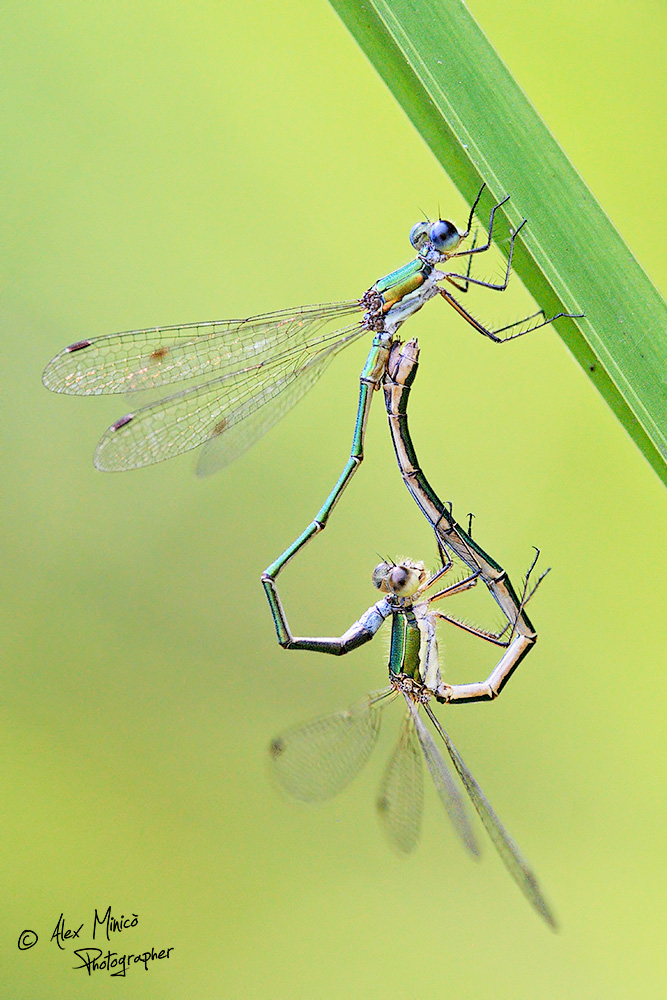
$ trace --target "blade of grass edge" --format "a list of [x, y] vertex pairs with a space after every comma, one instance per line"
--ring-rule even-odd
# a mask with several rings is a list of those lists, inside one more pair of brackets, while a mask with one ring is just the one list
[[562, 311], [586, 313], [582, 320], [559, 320], [554, 325], [564, 342], [660, 477], [667, 484], [667, 306], [462, 2], [451, 0], [330, 0], [331, 4], [467, 201], [471, 202], [483, 180], [488, 184], [483, 209], [509, 192], [512, 196], [505, 213], [508, 224], [516, 227], [524, 216], [529, 220], [516, 246], [515, 271], [547, 315]]

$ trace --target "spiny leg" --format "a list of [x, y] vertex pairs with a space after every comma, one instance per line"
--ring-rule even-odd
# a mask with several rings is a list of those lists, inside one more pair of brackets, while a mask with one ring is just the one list
[[[450, 547], [464, 563], [474, 571], [470, 576], [461, 581], [461, 590], [475, 585], [480, 578], [484, 582], [507, 620], [505, 627], [497, 632], [476, 628], [441, 612], [434, 613], [464, 630], [502, 645], [508, 645], [510, 640], [503, 639], [510, 629], [510, 639], [517, 628], [536, 640], [536, 635], [524, 609], [527, 602], [525, 598], [525, 584], [522, 599], [517, 596], [505, 571], [473, 541], [470, 533], [466, 533], [453, 517], [451, 502], [442, 509], [434, 527], [437, 543], [440, 549]], [[447, 596], [447, 591], [443, 591], [442, 596]], [[437, 594], [432, 599], [437, 599], [441, 596]]]
[[[465, 250], [458, 250], [448, 255], [448, 259], [465, 256], [469, 256], [487, 251], [490, 247], [492, 242], [493, 232], [496, 211], [510, 199], [509, 193], [502, 200], [495, 204], [491, 210], [489, 219], [487, 243]], [[467, 229], [465, 233], [461, 234], [461, 238], [464, 239], [469, 235], [472, 222], [472, 218], [484, 188], [484, 184], [479, 192], [475, 202], [472, 207], [469, 217]]]
[[[436, 541], [441, 561], [441, 568], [428, 579], [422, 585], [414, 595], [414, 599], [422, 598], [437, 582], [453, 568], [454, 563], [448, 551], [436, 533]], [[480, 571], [476, 570], [468, 576], [434, 593], [427, 599], [429, 604], [435, 601], [470, 589], [476, 585], [480, 577]], [[449, 513], [451, 518], [451, 503]]]
[[504, 291], [508, 286], [514, 250], [515, 241], [518, 234], [526, 223], [525, 218], [516, 230], [511, 230], [510, 246], [507, 263], [505, 276], [502, 283], [493, 283], [469, 277], [469, 268], [466, 276], [448, 272], [442, 272], [442, 277], [447, 280], [451, 280], [452, 278], [466, 281], [466, 285], [470, 283], [494, 290]]
[[[461, 239], [465, 239], [470, 233], [474, 216], [482, 195], [486, 187], [485, 181], [483, 182], [471, 207], [467, 223], [466, 231], [461, 234]], [[507, 200], [508, 196], [503, 200]]]
[[[551, 323], [560, 318], [579, 318], [584, 314], [570, 314], [564, 311], [547, 318], [542, 309], [520, 320], [497, 329], [490, 330], [463, 308], [453, 295], [443, 288], [438, 288], [439, 292], [446, 301], [456, 309], [459, 314], [479, 332], [495, 342], [503, 342], [517, 338]], [[509, 199], [509, 195], [494, 207], [491, 213], [489, 227], [489, 237], [485, 245], [476, 248], [475, 242], [469, 250], [456, 252], [448, 255], [448, 259], [465, 255], [469, 256], [468, 267], [465, 276], [450, 272], [442, 272], [442, 278], [450, 283], [460, 292], [468, 292], [470, 283], [493, 290], [504, 291], [508, 285], [516, 237], [527, 222], [525, 218], [516, 229], [511, 231], [510, 247], [504, 281], [498, 284], [470, 277], [470, 263], [472, 254], [488, 250], [491, 242], [493, 226], [493, 218], [496, 210]], [[543, 321], [504, 338], [498, 335], [521, 325], [539, 316], [543, 317]], [[471, 219], [469, 219], [468, 230], [463, 237], [469, 233]], [[457, 282], [463, 281], [463, 286]]]
[[418, 589], [413, 596], [415, 600], [427, 592], [433, 585], [450, 571], [454, 564], [446, 549], [440, 543], [436, 538], [438, 542], [438, 546], [441, 563], [441, 568], [429, 577]]
[[429, 603], [460, 593], [464, 592], [475, 586], [480, 578], [480, 572], [477, 571], [447, 587], [437, 592], [429, 598]]
[[544, 311], [540, 310], [523, 319], [492, 331], [486, 327], [460, 304], [446, 289], [438, 288], [439, 294], [475, 329], [480, 333], [496, 343], [504, 343], [535, 331], [561, 318], [579, 318], [584, 314], [571, 314], [564, 312], [560, 312], [542, 321], [516, 333], [504, 337], [498, 335], [505, 331], [521, 325], [539, 316], [544, 316]]
[[[516, 625], [530, 599], [548, 571], [541, 575], [536, 585], [528, 592], [529, 579], [539, 556], [539, 549], [527, 572], [516, 612], [512, 619], [504, 610], [508, 620], [504, 628], [496, 633], [462, 621], [437, 610], [432, 612], [436, 617], [478, 637], [508, 650], [485, 681], [463, 685], [453, 685], [443, 684], [436, 697], [438, 701], [468, 702], [480, 700], [491, 700], [498, 696], [523, 657], [534, 643], [536, 635], [516, 635]], [[473, 574], [433, 595], [429, 600], [429, 607], [433, 602], [466, 590], [476, 585], [482, 573], [478, 570]], [[454, 521], [451, 503], [446, 506], [442, 516], [447, 518], [450, 528], [458, 527]], [[436, 537], [441, 554], [444, 560], [444, 546], [436, 531]]]
[[[509, 200], [510, 195], [506, 195], [502, 200], [494, 205], [489, 216], [488, 234], [486, 243], [477, 246], [477, 234], [474, 235], [471, 247], [465, 250], [454, 251], [446, 255], [447, 260], [457, 257], [468, 256], [468, 263], [465, 276], [451, 273], [443, 275], [448, 281], [462, 293], [468, 293], [470, 283], [478, 284], [493, 288], [500, 287], [470, 277], [473, 254], [485, 252], [491, 248], [496, 211]], [[459, 233], [459, 242], [465, 240], [470, 234], [473, 218], [486, 185], [483, 183], [471, 208], [465, 232]], [[527, 220], [523, 220], [517, 231], [512, 233], [512, 244], [510, 248], [510, 264], [514, 238]], [[459, 280], [464, 284], [458, 284]]]
[[523, 609], [531, 599], [546, 576], [550, 572], [551, 568], [549, 567], [541, 574], [532, 589], [528, 593], [528, 586], [530, 577], [535, 567], [540, 556], [541, 550], [535, 546], [535, 555], [531, 564], [525, 576], [520, 608]]
[[[457, 685], [443, 684], [441, 689], [436, 695], [437, 700], [442, 702], [463, 703], [492, 700], [499, 695], [516, 668], [535, 642], [536, 637], [527, 636], [516, 632], [516, 624], [523, 612], [526, 605], [549, 570], [542, 574], [533, 588], [528, 592], [529, 579], [539, 557], [539, 549], [526, 575], [521, 597], [514, 622], [510, 621], [500, 633], [493, 633], [461, 621], [439, 611], [432, 611], [435, 616], [452, 624], [475, 636], [505, 648], [506, 651], [487, 678], [483, 681]], [[511, 627], [508, 638], [503, 637]]]
[[[452, 275], [448, 275], [448, 280], [460, 293], [467, 293], [469, 290], [469, 286], [471, 282], [470, 275], [472, 264], [472, 257], [468, 256], [468, 263], [465, 277], [460, 276], [463, 281], [462, 285], [458, 283]], [[473, 237], [472, 248], [476, 247], [477, 235], [476, 232]]]
[[[543, 580], [550, 571], [550, 567], [542, 573], [533, 587], [528, 591], [530, 577], [539, 558], [540, 550], [536, 548], [536, 554], [525, 576], [521, 596], [513, 619], [508, 617], [506, 625], [499, 631], [487, 630], [463, 621], [438, 610], [433, 612], [437, 617], [448, 622], [469, 633], [503, 647], [508, 647], [514, 635], [516, 623]], [[439, 600], [467, 590], [476, 585], [481, 576], [481, 571], [476, 572], [454, 584], [436, 593], [429, 598], [429, 604]], [[432, 581], [428, 581], [426, 586], [430, 586]], [[509, 637], [505, 638], [509, 629]], [[437, 543], [441, 546], [439, 538]]]

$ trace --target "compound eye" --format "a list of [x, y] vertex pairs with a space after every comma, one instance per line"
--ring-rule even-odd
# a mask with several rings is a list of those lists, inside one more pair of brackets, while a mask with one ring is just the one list
[[410, 232], [410, 242], [414, 249], [419, 250], [429, 241], [429, 233], [430, 223], [426, 222], [419, 222], [413, 226]]
[[383, 561], [375, 567], [372, 576], [373, 585], [378, 589], [386, 593], [388, 592], [387, 579], [394, 566]]
[[435, 249], [441, 252], [449, 251], [455, 248], [460, 241], [460, 236], [456, 227], [453, 223], [445, 220], [439, 220], [431, 225], [428, 236], [431, 243]]
[[415, 594], [425, 576], [423, 564], [414, 562], [410, 559], [392, 567], [387, 575], [386, 585], [392, 593], [401, 598], [408, 598]]
[[414, 573], [407, 567], [402, 564], [393, 568], [388, 576], [388, 582], [391, 589], [396, 595], [401, 596], [410, 589], [410, 586], [413, 582]]

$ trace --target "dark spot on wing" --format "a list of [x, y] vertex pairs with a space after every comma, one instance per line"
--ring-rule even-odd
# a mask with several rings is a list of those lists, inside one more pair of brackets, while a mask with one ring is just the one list
[[216, 437], [223, 433], [227, 426], [227, 420], [223, 417], [214, 427], [211, 432], [211, 437]]
[[164, 359], [169, 352], [169, 348], [167, 346], [163, 346], [156, 349], [150, 354], [150, 360], [153, 361], [158, 362]]
[[388, 811], [389, 805], [388, 799], [384, 796], [377, 798], [376, 807], [379, 813], [384, 813]]
[[269, 750], [271, 756], [276, 757], [280, 756], [283, 752], [285, 748], [283, 739], [279, 737], [271, 742]]
[[87, 340], [83, 340], [70, 345], [65, 349], [67, 353], [71, 353], [88, 347], [91, 345], [91, 341]]
[[134, 414], [130, 413], [122, 417], [109, 427], [110, 431], [116, 431], [120, 429], [129, 423], [133, 418]]

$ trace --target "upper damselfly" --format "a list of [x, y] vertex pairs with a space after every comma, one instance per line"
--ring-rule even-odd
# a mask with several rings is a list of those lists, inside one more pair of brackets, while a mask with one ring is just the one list
[[[511, 233], [505, 278], [497, 284], [470, 277], [471, 258], [490, 249], [496, 211], [509, 199], [508, 195], [491, 208], [486, 242], [463, 249], [483, 187], [471, 209], [465, 232], [446, 220], [419, 222], [411, 229], [410, 242], [418, 254], [412, 261], [376, 282], [361, 298], [269, 313], [241, 320], [224, 320], [146, 329], [80, 340], [64, 349], [45, 367], [43, 383], [54, 392], [84, 395], [152, 391], [152, 400], [115, 421], [102, 437], [95, 452], [95, 466], [104, 471], [123, 471], [150, 465], [203, 445], [196, 470], [204, 476], [229, 463], [245, 451], [295, 404], [321, 375], [339, 350], [363, 337], [372, 336], [373, 344], [361, 376], [367, 390], [379, 387], [390, 347], [401, 324], [433, 297], [440, 295], [477, 331], [498, 343], [521, 336], [567, 313], [546, 319], [542, 312], [494, 331], [484, 326], [461, 305], [449, 289], [466, 292], [471, 284], [501, 291], [507, 287], [516, 237], [524, 223]], [[469, 262], [464, 274], [435, 267], [465, 256]], [[358, 407], [361, 420], [366, 392]]]

